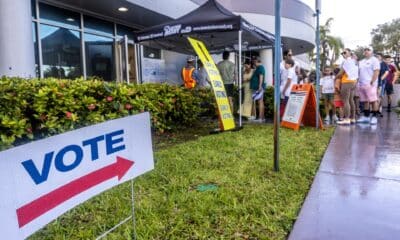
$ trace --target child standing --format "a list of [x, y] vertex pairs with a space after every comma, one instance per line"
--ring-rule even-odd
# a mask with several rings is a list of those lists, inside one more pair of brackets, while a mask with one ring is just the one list
[[333, 117], [332, 122], [337, 121], [336, 114], [336, 110], [334, 102], [335, 84], [335, 76], [334, 76], [331, 68], [327, 67], [324, 69], [323, 76], [320, 82], [321, 90], [324, 102], [326, 116], [325, 119], [325, 124], [329, 124], [331, 122], [330, 119], [330, 110], [332, 110], [332, 113]]
[[[342, 120], [344, 116], [344, 112], [343, 110], [344, 106], [344, 102], [342, 100], [340, 96], [341, 83], [341, 79], [340, 78], [336, 78], [335, 81], [335, 85], [334, 102], [335, 108], [337, 108], [339, 112], [339, 120]], [[337, 122], [338, 120], [336, 115], [334, 115], [335, 119], [334, 121]]]

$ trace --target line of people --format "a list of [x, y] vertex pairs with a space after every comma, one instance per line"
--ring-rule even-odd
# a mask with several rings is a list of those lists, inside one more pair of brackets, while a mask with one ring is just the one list
[[[339, 125], [349, 125], [357, 123], [369, 123], [375, 126], [378, 121], [378, 117], [382, 117], [382, 104], [384, 95], [388, 96], [388, 107], [387, 111], [391, 112], [391, 96], [393, 93], [393, 82], [397, 75], [397, 70], [394, 64], [391, 64], [391, 55], [373, 54], [372, 47], [367, 47], [363, 49], [364, 58], [359, 62], [357, 57], [350, 49], [346, 48], [342, 53], [344, 60], [340, 68], [333, 71], [329, 66], [325, 68], [320, 82], [322, 94], [324, 101], [326, 117], [325, 124], [336, 123]], [[330, 109], [332, 112], [332, 117], [330, 114]], [[339, 110], [337, 115], [336, 109]]]
[[[365, 57], [359, 62], [357, 56], [347, 47], [342, 53], [344, 60], [340, 68], [333, 69], [329, 67], [325, 68], [320, 83], [326, 113], [325, 124], [336, 123], [340, 125], [348, 125], [356, 123], [364, 123], [377, 124], [377, 116], [383, 116], [381, 112], [383, 96], [386, 95], [388, 99], [388, 111], [391, 111], [391, 97], [393, 93], [393, 82], [397, 75], [397, 68], [391, 63], [392, 59], [389, 55], [373, 54], [372, 48], [366, 47], [363, 52]], [[243, 67], [243, 93], [242, 116], [252, 121], [265, 122], [263, 95], [266, 87], [265, 76], [265, 70], [259, 57], [252, 61], [246, 60]], [[299, 65], [292, 57], [292, 53], [290, 49], [284, 52], [284, 58], [280, 66], [281, 83], [280, 87], [281, 95], [281, 117], [283, 114], [293, 85], [308, 82], [305, 74], [302, 74]], [[185, 87], [189, 88], [200, 87], [209, 87], [210, 83], [206, 72], [200, 61], [198, 62], [199, 70], [194, 70], [194, 57], [188, 57], [186, 66], [182, 71], [182, 77]], [[235, 64], [229, 60], [229, 51], [222, 54], [223, 60], [216, 64], [222, 77], [231, 108], [233, 109], [234, 84], [236, 80]], [[256, 118], [256, 105], [258, 105], [258, 118]]]
[[[265, 69], [261, 62], [260, 58], [254, 58], [252, 61], [246, 60], [243, 67], [243, 93], [242, 116], [250, 121], [259, 122], [265, 122], [264, 103], [263, 99], [266, 86], [265, 77]], [[187, 89], [210, 87], [210, 81], [206, 71], [201, 61], [197, 61], [198, 69], [195, 69], [195, 58], [190, 55], [187, 59], [186, 65], [182, 69], [181, 75], [183, 82], [183, 84]], [[234, 84], [236, 80], [236, 68], [234, 63], [229, 60], [230, 53], [226, 51], [222, 54], [222, 60], [216, 65], [220, 73], [229, 102], [231, 108], [233, 111]], [[258, 106], [258, 119], [256, 116], [256, 103]]]

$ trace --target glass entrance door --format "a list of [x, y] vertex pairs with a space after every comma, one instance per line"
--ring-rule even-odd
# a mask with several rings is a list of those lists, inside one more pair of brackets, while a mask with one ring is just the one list
[[117, 51], [116, 58], [116, 62], [118, 71], [117, 72], [117, 82], [123, 82], [137, 84], [138, 82], [137, 78], [136, 59], [136, 50], [135, 46], [132, 41], [129, 41], [126, 36], [116, 43], [116, 53]]

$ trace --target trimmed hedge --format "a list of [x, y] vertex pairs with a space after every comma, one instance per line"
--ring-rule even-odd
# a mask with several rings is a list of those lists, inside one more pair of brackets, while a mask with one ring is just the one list
[[121, 117], [146, 111], [151, 113], [152, 128], [156, 131], [161, 132], [182, 126], [189, 126], [198, 119], [199, 115], [206, 114], [215, 116], [215, 110], [213, 94], [208, 90], [187, 90], [180, 87], [163, 84], [150, 84], [136, 85], [104, 82], [96, 80], [82, 80], [36, 79], [30, 80], [1, 77], [0, 82], [0, 128], [0, 150], [30, 139], [38, 139], [77, 128]]
[[[137, 85], [106, 82], [94, 79], [90, 80], [77, 79], [73, 80], [62, 80], [50, 78], [46, 79], [35, 79], [29, 80], [18, 78], [1, 77], [0, 82], [0, 129], [0, 150], [34, 139], [39, 139], [81, 127], [146, 111], [150, 111], [153, 130], [161, 133], [181, 127], [189, 127], [202, 116], [216, 117], [216, 104], [212, 91], [205, 89], [188, 90], [181, 87], [164, 84], [147, 84]], [[266, 118], [273, 118], [273, 87], [268, 87], [264, 98], [266, 109]]]

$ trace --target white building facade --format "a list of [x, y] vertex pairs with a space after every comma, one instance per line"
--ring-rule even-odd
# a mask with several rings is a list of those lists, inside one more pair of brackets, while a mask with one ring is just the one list
[[[139, 30], [175, 19], [193, 10], [206, 1], [204, 0], [88, 0], [0, 0], [0, 76], [16, 76], [28, 78], [41, 78], [48, 77], [74, 79], [79, 77], [90, 78], [99, 78], [109, 81], [125, 81], [133, 83], [150, 82], [168, 82], [174, 84], [180, 84], [180, 69], [185, 63], [186, 56], [168, 51], [135, 45], [133, 41], [133, 32]], [[290, 49], [297, 55], [306, 53], [314, 48], [315, 30], [313, 12], [311, 8], [301, 1], [295, 0], [282, 0], [282, 40], [285, 48]], [[250, 1], [236, 0], [218, 0], [224, 7], [244, 17], [253, 24], [269, 32], [274, 33], [274, 0], [254, 0]], [[272, 84], [273, 62], [273, 50], [261, 50], [261, 51], [244, 53], [244, 56], [259, 55], [267, 69], [267, 82]], [[215, 56], [215, 61], [219, 60], [220, 56]], [[302, 67], [307, 68], [307, 60]]]

